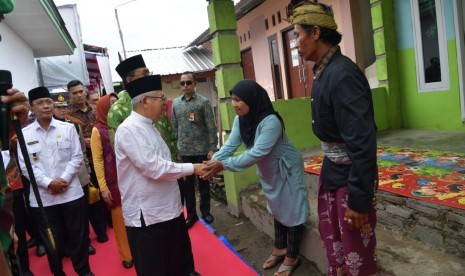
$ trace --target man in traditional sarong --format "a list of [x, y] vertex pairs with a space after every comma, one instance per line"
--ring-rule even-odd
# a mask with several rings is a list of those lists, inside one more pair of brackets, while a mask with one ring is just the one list
[[297, 40], [297, 48], [303, 59], [315, 62], [313, 70], [315, 75], [311, 96], [312, 114], [312, 127], [315, 134], [322, 142], [322, 148], [325, 156], [319, 182], [318, 207], [320, 234], [325, 246], [328, 260], [328, 275], [376, 275], [377, 271], [375, 250], [376, 242], [375, 234], [376, 214], [374, 195], [377, 188], [378, 179], [376, 149], [376, 132], [371, 91], [366, 77], [357, 65], [347, 57], [342, 54], [339, 45], [342, 37], [338, 30], [331, 7], [324, 4], [307, 1], [292, 1], [288, 8]]

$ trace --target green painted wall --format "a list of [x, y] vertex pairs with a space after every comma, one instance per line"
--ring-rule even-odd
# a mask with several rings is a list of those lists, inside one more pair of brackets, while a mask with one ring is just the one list
[[296, 98], [298, 99], [282, 100], [273, 102], [273, 106], [283, 119], [285, 126], [287, 136], [297, 149], [302, 149], [319, 145], [320, 143], [317, 137], [313, 134], [312, 127], [312, 116], [311, 111], [310, 98]]
[[[253, 166], [241, 172], [234, 172], [224, 171], [224, 175], [225, 189], [226, 196], [230, 210], [234, 212], [234, 207], [239, 213], [240, 192], [248, 186], [253, 184], [260, 183], [256, 171], [256, 166]], [[231, 206], [235, 206], [232, 208], [231, 210]]]
[[404, 128], [423, 129], [452, 130], [465, 130], [465, 127], [461, 120], [460, 100], [458, 74], [458, 66], [456, 52], [457, 52], [455, 40], [448, 41], [450, 89], [446, 91], [426, 92], [418, 92], [416, 66], [414, 49], [409, 49], [398, 52], [399, 58], [400, 80], [400, 84], [402, 92], [401, 98], [404, 123]]
[[374, 108], [375, 117], [375, 121], [377, 126], [378, 132], [389, 128], [388, 116], [387, 99], [387, 95], [385, 87], [380, 87], [378, 88], [372, 89], [372, 97]]
[[[219, 107], [222, 126], [222, 130], [230, 130], [232, 125], [234, 115], [229, 100], [229, 91], [235, 83], [243, 78], [242, 70], [240, 66], [241, 59], [239, 43], [236, 33], [236, 18], [234, 8], [234, 4], [232, 0], [210, 0], [208, 4], [209, 27], [212, 35], [212, 47], [214, 63], [217, 69], [216, 76], [216, 84], [221, 102]], [[240, 192], [245, 186], [250, 185], [254, 181], [247, 179], [255, 177], [250, 170], [241, 173], [233, 173], [225, 172], [225, 179], [226, 193], [228, 204], [228, 210], [233, 214], [238, 216], [241, 212], [240, 207], [240, 200], [239, 196]]]
[[[312, 118], [311, 109], [310, 98], [297, 98], [299, 99], [294, 99], [278, 101], [273, 102], [274, 109], [279, 112], [284, 121], [286, 129], [286, 133], [290, 141], [299, 149], [304, 149], [320, 145], [320, 141], [313, 133], [311, 125]], [[385, 130], [389, 128], [388, 118], [387, 97], [386, 89], [383, 87], [372, 89], [372, 95], [375, 114], [375, 121], [379, 131]]]
[[[385, 107], [376, 102], [375, 109], [375, 113], [376, 119], [381, 121], [378, 127], [384, 126], [384, 120], [381, 120], [379, 113], [386, 109], [384, 113], [387, 117], [388, 128], [399, 128], [403, 126], [403, 121], [401, 107], [401, 91], [399, 83], [399, 76], [397, 50], [397, 40], [395, 15], [393, 1], [379, 0], [371, 0], [372, 7], [371, 11], [372, 15], [372, 24], [374, 32], [374, 41], [376, 60], [377, 76], [381, 87], [385, 88]], [[382, 109], [377, 111], [377, 107]]]

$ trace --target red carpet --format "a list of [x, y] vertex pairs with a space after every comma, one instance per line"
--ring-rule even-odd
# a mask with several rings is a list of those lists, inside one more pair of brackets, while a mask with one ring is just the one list
[[[465, 155], [460, 153], [452, 153], [435, 151], [417, 150], [394, 147], [378, 147], [379, 189], [400, 195], [460, 209], [465, 209]], [[322, 160], [322, 156], [308, 156], [304, 158], [305, 171], [309, 173], [320, 174]]]
[[[256, 276], [259, 274], [243, 261], [214, 235], [203, 223], [199, 221], [189, 230], [192, 244], [196, 269], [202, 276], [227, 276], [231, 275], [252, 276]], [[97, 254], [89, 256], [91, 269], [97, 276], [132, 275], [136, 275], [134, 267], [128, 270], [123, 267], [117, 251], [113, 230], [109, 228], [107, 232], [110, 240], [104, 244], [96, 242], [96, 235], [92, 232], [91, 237], [91, 243], [96, 248]], [[29, 249], [30, 265], [31, 271], [37, 276], [51, 275], [46, 255], [40, 258], [35, 256], [35, 248]], [[72, 267], [70, 258], [63, 259], [64, 271], [67, 275], [76, 275]]]

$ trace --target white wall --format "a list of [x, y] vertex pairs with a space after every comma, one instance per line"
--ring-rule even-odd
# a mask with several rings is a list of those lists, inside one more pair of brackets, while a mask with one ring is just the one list
[[17, 88], [27, 94], [28, 91], [38, 86], [38, 81], [35, 68], [34, 59], [32, 48], [28, 45], [3, 21], [0, 25], [0, 34], [1, 38], [0, 45], [0, 69], [9, 71], [12, 73], [13, 87]]
[[53, 56], [40, 58], [42, 74], [44, 83], [44, 86], [51, 87], [59, 87], [66, 88], [67, 83], [72, 80], [80, 80], [85, 85], [89, 85], [89, 79], [82, 40], [81, 30], [79, 17], [75, 3], [58, 7], [58, 10], [64, 21], [67, 29], [77, 47], [72, 55]]
[[268, 38], [267, 36], [264, 22], [265, 20], [263, 15], [261, 15], [251, 21], [249, 25], [250, 32], [253, 39], [252, 49], [253, 61], [255, 69], [255, 78], [257, 82], [267, 90], [269, 96], [272, 101], [274, 101], [274, 88], [270, 55]]

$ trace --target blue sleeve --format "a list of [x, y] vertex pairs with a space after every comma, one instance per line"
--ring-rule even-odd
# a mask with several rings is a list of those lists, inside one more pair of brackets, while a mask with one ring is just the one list
[[212, 157], [213, 160], [218, 160], [223, 161], [227, 158], [231, 157], [236, 151], [242, 143], [242, 140], [240, 136], [238, 115], [236, 116], [235, 120], [234, 120], [232, 129], [230, 134], [227, 140], [220, 149], [220, 150], [215, 153]]
[[[223, 167], [228, 170], [233, 171], [241, 171], [255, 164], [272, 151], [275, 145], [282, 136], [282, 127], [281, 123], [277, 117], [273, 115], [264, 118], [257, 128], [254, 145], [238, 156], [225, 158], [223, 161]], [[236, 129], [236, 135], [240, 139], [238, 118], [237, 116], [232, 130]]]

